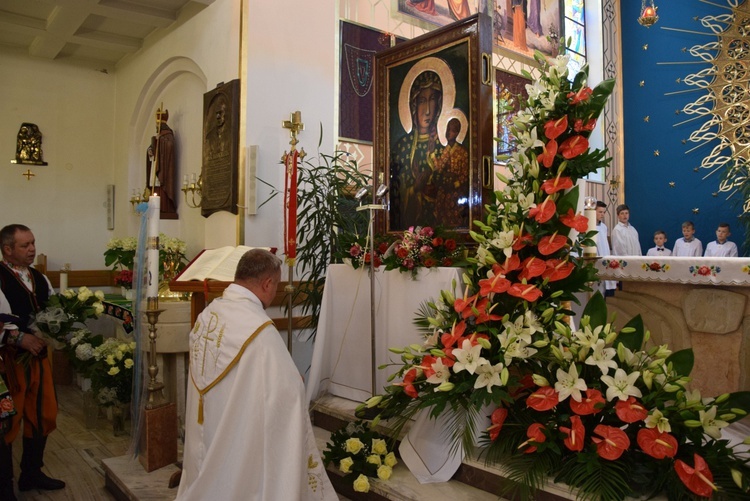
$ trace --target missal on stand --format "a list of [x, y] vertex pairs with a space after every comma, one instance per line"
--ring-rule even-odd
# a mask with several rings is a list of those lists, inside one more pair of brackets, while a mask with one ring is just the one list
[[[236, 268], [242, 256], [248, 251], [257, 247], [252, 247], [240, 245], [236, 247], [231, 246], [227, 246], [214, 249], [207, 249], [198, 254], [175, 279], [175, 281], [207, 280], [228, 281], [233, 281]], [[275, 252], [275, 248], [261, 247], [260, 248]]]

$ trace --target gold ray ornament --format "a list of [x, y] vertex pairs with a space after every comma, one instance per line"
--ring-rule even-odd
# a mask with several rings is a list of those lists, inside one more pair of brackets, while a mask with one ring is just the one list
[[750, 186], [744, 186], [750, 177], [750, 93], [748, 84], [750, 80], [750, 2], [743, 0], [726, 0], [726, 6], [704, 0], [698, 1], [726, 9], [722, 13], [696, 18], [704, 31], [687, 30], [663, 27], [663, 29], [713, 37], [711, 41], [692, 46], [687, 52], [696, 59], [683, 64], [704, 64], [708, 66], [684, 77], [683, 82], [692, 89], [668, 93], [675, 94], [696, 91], [702, 93], [699, 97], [684, 106], [681, 112], [693, 117], [674, 125], [678, 126], [694, 121], [700, 124], [689, 136], [688, 141], [695, 144], [686, 154], [702, 147], [711, 148], [694, 171], [708, 170], [704, 178], [720, 172], [722, 176], [718, 191], [727, 194], [727, 199], [739, 193], [743, 198], [743, 213], [750, 213]]

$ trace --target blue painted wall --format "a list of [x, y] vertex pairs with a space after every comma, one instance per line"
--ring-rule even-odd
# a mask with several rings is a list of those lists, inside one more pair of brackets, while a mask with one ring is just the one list
[[[693, 34], [668, 31], [664, 27], [702, 31], [708, 31], [692, 18], [727, 11], [695, 0], [656, 0], [660, 20], [649, 29], [637, 23], [641, 1], [621, 1], [622, 29], [625, 171], [625, 201], [631, 210], [631, 222], [639, 233], [643, 254], [653, 245], [653, 234], [658, 228], [666, 231], [670, 248], [681, 235], [681, 223], [689, 219], [696, 225], [696, 235], [704, 245], [715, 238], [716, 227], [721, 222], [729, 222], [732, 233], [731, 239], [740, 247], [746, 236], [737, 217], [741, 210], [732, 199], [727, 202], [725, 193], [717, 193], [720, 177], [718, 173], [702, 179], [709, 172], [704, 169], [694, 170], [713, 147], [713, 143], [686, 154], [696, 143], [682, 143], [699, 126], [700, 120], [676, 127], [675, 124], [691, 117], [677, 111], [706, 92], [696, 91], [669, 96], [664, 93], [695, 89], [683, 83], [684, 77], [710, 65], [692, 63], [698, 60], [687, 52], [693, 45], [706, 43], [716, 38]], [[663, 62], [687, 62], [691, 64], [664, 65]]]

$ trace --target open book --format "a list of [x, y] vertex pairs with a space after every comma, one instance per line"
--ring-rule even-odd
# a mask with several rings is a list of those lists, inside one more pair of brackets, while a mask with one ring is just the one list
[[[240, 246], [235, 247], [229, 246], [219, 248], [204, 250], [192, 261], [188, 265], [175, 279], [175, 281], [207, 280], [228, 281], [233, 281], [237, 265], [244, 253], [256, 247]], [[274, 249], [266, 247], [261, 248], [274, 252]]]

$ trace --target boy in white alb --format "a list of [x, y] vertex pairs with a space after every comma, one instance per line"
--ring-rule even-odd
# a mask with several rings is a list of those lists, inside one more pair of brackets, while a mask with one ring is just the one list
[[654, 239], [655, 247], [650, 248], [647, 252], [646, 256], [655, 256], [660, 257], [669, 256], [673, 253], [669, 249], [665, 247], [667, 240], [666, 233], [662, 230], [657, 230], [654, 234]]
[[726, 239], [731, 235], [729, 223], [720, 223], [716, 231], [716, 241], [708, 242], [705, 253], [705, 257], [738, 257], [738, 250], [736, 244]]
[[701, 241], [694, 237], [695, 229], [693, 222], [687, 221], [682, 224], [682, 231], [683, 237], [676, 241], [673, 250], [673, 256], [678, 257], [699, 257], [703, 256], [703, 247]]
[[629, 206], [622, 204], [616, 207], [618, 222], [612, 230], [612, 251], [613, 255], [622, 256], [641, 256], [642, 252], [639, 241], [638, 232], [633, 226], [629, 224]]
[[[604, 222], [604, 218], [606, 214], [607, 205], [601, 201], [597, 201], [596, 206], [596, 216], [597, 222], [596, 229], [598, 233], [596, 237], [597, 247], [597, 256], [601, 257], [611, 255], [608, 239], [608, 228]], [[599, 283], [599, 289], [605, 297], [609, 296], [613, 296], [617, 285], [616, 281], [605, 280]]]

